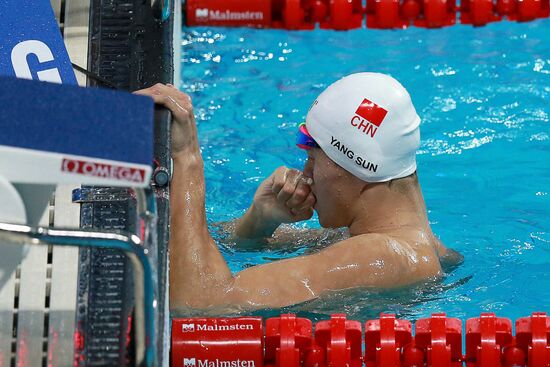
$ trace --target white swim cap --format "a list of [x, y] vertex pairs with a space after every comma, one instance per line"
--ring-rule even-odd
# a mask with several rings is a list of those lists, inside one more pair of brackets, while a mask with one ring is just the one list
[[405, 88], [396, 80], [390, 76], [378, 73], [356, 73], [343, 78], [331, 85], [319, 96], [310, 109], [306, 119], [307, 130], [311, 136], [332, 160], [350, 173], [367, 182], [383, 182], [407, 176], [416, 171], [416, 154], [420, 141], [419, 125], [420, 119]]

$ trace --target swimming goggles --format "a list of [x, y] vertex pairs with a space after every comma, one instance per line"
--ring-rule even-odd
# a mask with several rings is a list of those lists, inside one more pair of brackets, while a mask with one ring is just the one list
[[299, 148], [303, 149], [308, 150], [312, 148], [320, 148], [319, 144], [317, 143], [309, 133], [304, 122], [298, 126], [299, 127], [296, 138], [296, 144]]

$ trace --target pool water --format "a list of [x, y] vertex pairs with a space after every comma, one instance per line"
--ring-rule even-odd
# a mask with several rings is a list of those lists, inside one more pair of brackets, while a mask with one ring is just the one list
[[[181, 89], [191, 94], [194, 100], [207, 182], [207, 214], [211, 225], [240, 216], [249, 205], [259, 183], [280, 165], [302, 168], [306, 155], [294, 146], [296, 126], [303, 121], [311, 103], [324, 88], [342, 76], [359, 71], [376, 71], [391, 74], [408, 89], [421, 119], [421, 146], [418, 155], [418, 171], [434, 232], [448, 246], [461, 252], [465, 258], [464, 264], [448, 274], [443, 281], [390, 292], [356, 291], [339, 292], [308, 303], [284, 309], [319, 320], [334, 312], [347, 312], [351, 318], [366, 320], [385, 310], [415, 320], [439, 311], [464, 319], [488, 312], [515, 319], [537, 310], [550, 312], [550, 45], [550, 18], [527, 23], [500, 22], [479, 28], [459, 25], [442, 29], [430, 30], [415, 28], [395, 31], [362, 29], [346, 32], [322, 31], [290, 32], [275, 30], [208, 28], [184, 29]], [[263, 251], [240, 251], [223, 239], [223, 234], [217, 233], [216, 238], [233, 271], [277, 259], [304, 254], [310, 244], [303, 241], [282, 248]], [[318, 224], [314, 218], [297, 226], [317, 228]], [[262, 315], [278, 314], [281, 310], [265, 310]]]

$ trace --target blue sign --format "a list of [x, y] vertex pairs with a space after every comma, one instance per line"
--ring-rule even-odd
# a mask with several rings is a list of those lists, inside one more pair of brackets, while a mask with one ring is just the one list
[[0, 0], [0, 75], [65, 84], [77, 84], [76, 78], [49, 0]]
[[0, 146], [4, 146], [110, 160], [137, 164], [150, 165], [153, 157], [153, 148], [154, 104], [152, 98], [134, 95], [124, 92], [101, 89], [43, 83], [0, 76]]

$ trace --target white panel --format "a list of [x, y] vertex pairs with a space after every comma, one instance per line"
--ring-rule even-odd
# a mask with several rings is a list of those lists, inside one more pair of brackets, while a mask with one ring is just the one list
[[[10, 160], [0, 160], [0, 171], [5, 179], [14, 183], [26, 204], [32, 203], [32, 208], [27, 205], [27, 216], [29, 225], [36, 226], [38, 218], [42, 215], [45, 206], [57, 184], [75, 184], [98, 185], [121, 187], [147, 187], [149, 184], [152, 168], [148, 165], [109, 160], [92, 157], [87, 157], [49, 151], [29, 149], [17, 147], [0, 145], [0, 156], [9, 156]], [[34, 204], [39, 202], [43, 203], [42, 208]]]
[[52, 8], [53, 8], [56, 18], [59, 24], [60, 19], [61, 5], [61, 0], [50, 0]]
[[[65, 42], [71, 61], [81, 67], [87, 69], [88, 53], [89, 19], [89, 0], [67, 0], [65, 7], [65, 21], [64, 34]], [[78, 81], [81, 86], [86, 86], [86, 78], [83, 74], [76, 72]]]
[[[74, 338], [79, 258], [79, 250], [75, 247], [53, 247], [51, 284], [49, 328], [48, 333], [48, 365], [55, 366], [70, 366], [72, 362], [74, 346]], [[73, 186], [59, 186], [56, 191], [54, 215], [54, 227], [71, 228], [79, 228], [79, 205], [72, 203], [71, 197]]]
[[[14, 301], [16, 285], [16, 270], [19, 266], [25, 254], [25, 248], [16, 245], [5, 243], [0, 243], [0, 367], [11, 367], [11, 363], [13, 332], [13, 323]], [[16, 188], [0, 175], [0, 222], [25, 224], [26, 220], [25, 205]]]
[[14, 272], [4, 287], [0, 287], [0, 367], [11, 367], [11, 350], [13, 323], [13, 309], [14, 303], [15, 281], [15, 272]]
[[[25, 205], [26, 219], [26, 224], [32, 227], [35, 227], [39, 225], [47, 213], [49, 214], [50, 208], [49, 204], [55, 190], [55, 185], [18, 183], [13, 183], [13, 185], [17, 190]], [[48, 217], [43, 225], [48, 226], [49, 222]], [[10, 160], [14, 160], [14, 156], [10, 156]], [[32, 170], [32, 165], [29, 165], [29, 169]], [[0, 147], [0, 153], [3, 151]]]
[[[48, 335], [48, 365], [55, 366], [71, 366], [73, 362], [75, 319], [76, 310], [79, 252], [78, 248], [54, 247], [52, 265], [50, 315]], [[67, 0], [65, 7], [64, 35], [66, 47], [72, 62], [87, 69], [88, 51], [89, 13], [89, 0]], [[55, 198], [54, 227], [79, 228], [80, 205], [72, 203], [72, 190], [75, 186], [58, 186]], [[86, 77], [80, 73], [76, 72], [79, 85], [86, 86]]]
[[[44, 326], [45, 306], [47, 275], [47, 266], [48, 246], [31, 246], [27, 255], [24, 259], [21, 266], [20, 286], [17, 331], [17, 340], [16, 363], [17, 367], [33, 367], [42, 365], [44, 333]], [[47, 210], [39, 224], [42, 226], [49, 226], [49, 212]]]
[[17, 367], [38, 366], [42, 365], [44, 326], [47, 264], [48, 246], [33, 246], [22, 263], [21, 268], [20, 290], [17, 333], [17, 357]]

